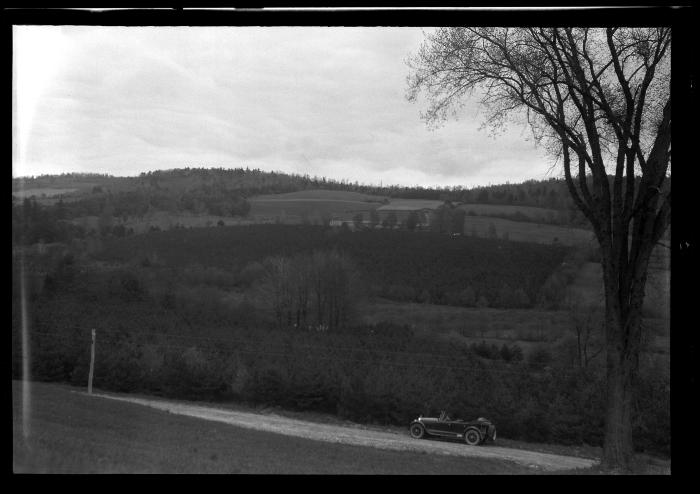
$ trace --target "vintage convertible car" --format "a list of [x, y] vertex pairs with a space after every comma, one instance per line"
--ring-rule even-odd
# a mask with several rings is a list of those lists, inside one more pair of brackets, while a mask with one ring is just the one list
[[411, 436], [418, 439], [428, 436], [434, 436], [465, 439], [463, 440], [469, 445], [477, 445], [485, 443], [487, 440], [496, 441], [496, 429], [495, 425], [485, 418], [480, 418], [470, 421], [451, 419], [445, 411], [441, 411], [439, 418], [431, 417], [424, 417], [420, 416], [410, 424], [409, 428]]

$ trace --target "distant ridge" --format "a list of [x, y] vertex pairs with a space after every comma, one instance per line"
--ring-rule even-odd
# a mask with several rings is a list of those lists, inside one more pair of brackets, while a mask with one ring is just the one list
[[180, 189], [194, 188], [205, 185], [221, 189], [236, 191], [246, 197], [268, 194], [285, 194], [315, 189], [354, 192], [361, 194], [394, 198], [419, 199], [457, 203], [525, 206], [577, 212], [570, 198], [565, 181], [556, 177], [543, 180], [528, 180], [521, 183], [511, 183], [477, 186], [469, 188], [460, 186], [440, 187], [381, 185], [335, 180], [331, 178], [245, 168], [188, 168], [143, 172], [137, 176], [119, 177], [106, 174], [86, 173], [67, 173], [59, 175], [43, 175], [35, 177], [13, 177], [13, 190], [37, 188], [73, 188], [84, 189], [99, 186], [108, 190], [141, 187]]

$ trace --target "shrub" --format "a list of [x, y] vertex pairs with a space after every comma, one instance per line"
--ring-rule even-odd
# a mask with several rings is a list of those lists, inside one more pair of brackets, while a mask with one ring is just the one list
[[525, 405], [517, 412], [516, 419], [518, 423], [518, 428], [519, 436], [526, 441], [539, 442], [545, 442], [549, 441], [552, 422], [551, 416], [536, 401], [531, 399], [526, 401]]
[[475, 306], [476, 302], [476, 295], [474, 289], [470, 286], [466, 287], [466, 288], [459, 292], [458, 299], [458, 304], [467, 307], [471, 307]]
[[262, 264], [256, 261], [251, 261], [244, 266], [241, 270], [238, 277], [243, 286], [249, 287], [261, 279], [262, 279], [265, 273], [265, 269]]
[[541, 370], [552, 363], [553, 358], [551, 353], [548, 348], [543, 345], [539, 345], [532, 349], [527, 358], [528, 364], [532, 369], [537, 370]]
[[504, 308], [512, 308], [516, 306], [516, 301], [514, 292], [509, 285], [505, 284], [501, 286], [501, 287], [498, 293], [498, 306]]
[[111, 279], [110, 294], [115, 296], [126, 302], [133, 302], [143, 300], [146, 295], [146, 292], [142, 282], [137, 276], [137, 275], [129, 271], [118, 271], [113, 274]]
[[505, 361], [509, 362], [513, 359], [513, 355], [511, 350], [505, 343], [501, 346], [500, 353], [500, 358]]
[[431, 301], [431, 296], [428, 290], [424, 289], [420, 291], [420, 292], [416, 298], [417, 302], [422, 303], [430, 303]]
[[515, 291], [513, 296], [514, 306], [520, 308], [525, 308], [531, 306], [531, 302], [528, 296], [523, 288], [519, 286]]
[[394, 300], [403, 301], [414, 301], [417, 297], [416, 291], [413, 287], [406, 285], [391, 285], [385, 292], [387, 297]]
[[483, 358], [490, 359], [497, 359], [501, 356], [500, 352], [498, 348], [495, 344], [487, 344], [483, 339], [480, 343], [471, 345], [470, 348], [475, 354]]
[[494, 223], [490, 221], [488, 228], [488, 238], [495, 239], [498, 237], [496, 227]]
[[522, 348], [518, 345], [514, 345], [510, 347], [511, 359], [515, 362], [519, 362], [523, 360], [523, 353]]

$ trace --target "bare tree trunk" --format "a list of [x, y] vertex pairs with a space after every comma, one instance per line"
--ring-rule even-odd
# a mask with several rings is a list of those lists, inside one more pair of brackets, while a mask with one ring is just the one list
[[[621, 276], [619, 265], [608, 263], [605, 276], [606, 315], [605, 320], [607, 360], [607, 402], [603, 462], [606, 467], [629, 469], [634, 455], [632, 411], [634, 381], [638, 370], [642, 328], [641, 307], [643, 302], [647, 268], [650, 249], [644, 248], [634, 267], [632, 276], [627, 280], [628, 288], [624, 291], [616, 281], [625, 279], [625, 275]], [[629, 297], [625, 298], [621, 293], [628, 293]]]
[[[603, 462], [606, 466], [627, 468], [634, 452], [632, 438], [631, 414], [632, 392], [632, 380], [633, 370], [630, 364], [629, 352], [621, 338], [622, 329], [619, 323], [619, 311], [613, 307], [606, 309], [607, 362], [607, 406], [605, 422], [605, 432]], [[616, 294], [613, 293], [609, 295], [616, 298]]]

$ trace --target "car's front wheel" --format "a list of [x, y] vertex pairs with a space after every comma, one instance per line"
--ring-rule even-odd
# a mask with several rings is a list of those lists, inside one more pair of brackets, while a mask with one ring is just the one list
[[464, 437], [466, 444], [473, 446], [478, 445], [481, 441], [481, 434], [476, 428], [470, 428], [465, 431]]
[[420, 424], [413, 424], [410, 428], [410, 433], [413, 438], [419, 439], [423, 438], [425, 434], [425, 430], [423, 426]]

